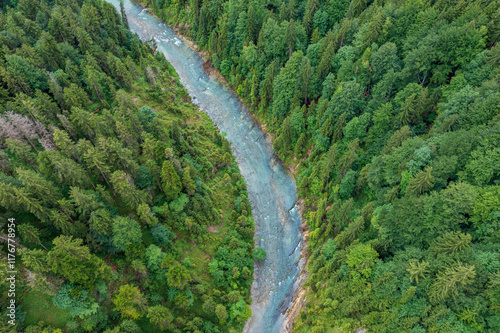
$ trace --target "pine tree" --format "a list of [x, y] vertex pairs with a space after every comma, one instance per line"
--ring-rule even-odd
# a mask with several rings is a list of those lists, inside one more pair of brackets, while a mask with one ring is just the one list
[[63, 95], [64, 95], [65, 104], [77, 108], [88, 108], [91, 103], [87, 94], [82, 88], [73, 83], [71, 83], [69, 87], [65, 87]]
[[306, 31], [306, 34], [309, 36], [311, 32], [312, 28], [312, 24], [313, 18], [315, 13], [318, 8], [318, 0], [308, 0], [307, 3], [303, 20], [303, 25]]
[[103, 153], [99, 148], [91, 146], [87, 148], [87, 150], [83, 152], [83, 159], [88, 167], [100, 173], [103, 178], [110, 188], [111, 186], [106, 175], [110, 170], [110, 168]]
[[77, 231], [75, 226], [70, 220], [68, 216], [60, 212], [56, 209], [52, 209], [49, 213], [49, 217], [48, 219], [57, 229], [61, 230], [62, 233], [69, 236], [77, 234]]
[[71, 282], [80, 284], [92, 291], [98, 279], [108, 278], [111, 270], [98, 258], [91, 254], [88, 247], [82, 244], [82, 240], [62, 235], [53, 240], [54, 247], [48, 254], [48, 263], [54, 273], [62, 275]]
[[365, 48], [369, 47], [373, 44], [372, 43], [376, 42], [379, 36], [382, 32], [384, 22], [384, 18], [382, 14], [382, 10], [379, 10], [373, 17], [370, 21], [369, 26], [368, 24], [367, 30], [363, 36], [364, 43], [363, 46]]
[[436, 281], [431, 286], [429, 292], [430, 300], [434, 303], [446, 300], [448, 298], [458, 296], [460, 288], [470, 285], [473, 281], [476, 275], [475, 266], [471, 265], [463, 265], [460, 263], [454, 267], [447, 268], [445, 272], [438, 275]]
[[404, 126], [390, 137], [386, 145], [383, 150], [382, 154], [389, 154], [392, 149], [401, 146], [402, 142], [411, 136], [411, 132], [409, 126]]
[[334, 167], [337, 163], [337, 144], [333, 144], [329, 149], [323, 161], [320, 175], [323, 182], [325, 185], [330, 180], [331, 174], [334, 168]]
[[410, 275], [410, 279], [413, 283], [414, 280], [418, 285], [419, 283], [419, 279], [422, 278], [426, 278], [425, 274], [429, 273], [428, 266], [429, 268], [429, 263], [428, 263], [424, 261], [420, 262], [416, 260], [409, 262], [409, 266], [406, 270]]
[[38, 198], [42, 203], [48, 206], [53, 205], [56, 201], [62, 197], [59, 189], [56, 188], [52, 182], [47, 180], [37, 173], [33, 171], [19, 168], [16, 169], [18, 177], [22, 182], [25, 190], [33, 196]]
[[[190, 172], [190, 167], [186, 167], [184, 171], [182, 183], [184, 188], [185, 192], [191, 196], [194, 195], [196, 189], [196, 185], [194, 181], [192, 180]], [[230, 163], [231, 159], [229, 162]]]
[[[293, 20], [292, 19], [288, 25], [285, 36], [285, 41], [288, 52], [288, 55], [290, 59], [292, 55], [295, 50], [296, 38], [295, 21]], [[313, 0], [311, 1], [315, 1], [317, 0]]]
[[289, 3], [288, 4], [286, 12], [286, 20], [291, 20], [296, 18], [297, 14], [296, 6], [296, 2], [295, 0], [291, 0], [287, 2]]
[[89, 227], [95, 232], [100, 235], [110, 236], [112, 231], [112, 226], [113, 220], [110, 212], [106, 209], [102, 208], [91, 212], [89, 219]]
[[132, 77], [130, 73], [127, 69], [123, 62], [118, 59], [117, 59], [115, 64], [116, 68], [116, 74], [115, 76], [118, 80], [120, 84], [124, 87], [128, 89], [132, 88], [133, 81]]
[[290, 122], [290, 117], [287, 117], [284, 122], [282, 128], [281, 126], [280, 132], [276, 141], [276, 145], [282, 152], [287, 153], [291, 150], [292, 146], [292, 134]]
[[353, 0], [355, 1], [351, 1], [349, 9], [347, 16], [350, 18], [354, 18], [360, 14], [364, 9], [366, 6], [367, 5], [366, 0]]
[[449, 232], [440, 237], [435, 240], [429, 249], [431, 253], [435, 255], [444, 254], [451, 254], [468, 249], [471, 245], [472, 238], [470, 234], [465, 234], [459, 231], [457, 232]]
[[357, 138], [351, 142], [348, 147], [346, 152], [340, 157], [337, 164], [338, 166], [338, 171], [341, 177], [343, 177], [351, 167], [353, 162], [359, 159], [358, 155], [357, 157], [357, 153], [359, 150], [359, 139]]
[[59, 49], [59, 48], [55, 39], [52, 35], [44, 31], [42, 34], [41, 42], [39, 44], [38, 51], [44, 60], [47, 66], [51, 71], [55, 71], [61, 67], [64, 63], [63, 56]]
[[168, 201], [171, 201], [177, 198], [182, 188], [182, 184], [171, 162], [168, 160], [163, 163], [161, 174], [162, 184], [163, 190]]
[[256, 74], [254, 72], [252, 75], [251, 87], [250, 98], [252, 107], [257, 108], [259, 103], [259, 98], [258, 94], [259, 86], [259, 82]]
[[15, 208], [19, 209], [20, 206], [34, 215], [41, 220], [48, 222], [49, 220], [49, 214], [48, 209], [41, 204], [40, 200], [33, 198], [29, 192], [26, 189], [13, 186], [9, 184], [2, 184], [2, 189], [4, 192], [0, 194], [0, 199], [3, 205], [7, 207]]
[[56, 179], [59, 184], [63, 186], [77, 186], [85, 188], [89, 184], [95, 186], [86, 175], [84, 168], [73, 160], [65, 157], [60, 153], [56, 151], [49, 152], [47, 151], [42, 151], [38, 156], [40, 172], [47, 177], [52, 177], [52, 179]]
[[302, 64], [302, 75], [301, 79], [302, 89], [302, 96], [304, 101], [304, 108], [308, 103], [308, 97], [310, 93], [310, 89], [311, 77], [312, 79], [314, 73], [313, 68], [308, 57], [304, 57]]
[[122, 25], [127, 29], [130, 29], [129, 26], [127, 17], [126, 12], [124, 6], [123, 0], [120, 0], [120, 9]]
[[150, 209], [149, 205], [146, 204], [146, 203], [142, 203], [138, 206], [137, 210], [137, 214], [139, 219], [142, 223], [151, 227], [153, 227], [158, 224], [158, 220], [153, 214]]
[[254, 12], [254, 8], [253, 6], [249, 6], [247, 15], [246, 28], [246, 32], [247, 40], [250, 42], [256, 42], [257, 40], [258, 27], [255, 21], [256, 20]]
[[20, 248], [19, 251], [23, 264], [30, 269], [36, 272], [47, 272], [51, 269], [47, 261], [47, 252], [39, 249], [31, 250], [27, 248]]
[[129, 207], [134, 210], [141, 204], [146, 202], [148, 198], [147, 192], [142, 191], [135, 188], [133, 181], [129, 175], [122, 171], [116, 171], [111, 174], [110, 179], [111, 184], [113, 185], [114, 191], [117, 195], [121, 197], [125, 204]]
[[428, 166], [423, 170], [419, 171], [415, 176], [408, 184], [406, 192], [408, 194], [415, 194], [413, 195], [421, 194], [432, 188], [434, 185], [434, 177], [432, 176], [432, 172], [433, 168]]
[[26, 143], [18, 140], [6, 139], [5, 142], [9, 151], [14, 154], [24, 162], [28, 166], [30, 166], [33, 171], [37, 171], [36, 154], [32, 150], [30, 146]]
[[41, 242], [39, 238], [40, 237], [40, 233], [38, 229], [32, 225], [30, 224], [21, 224], [23, 225], [19, 225], [18, 229], [21, 236], [27, 243], [32, 244], [37, 244], [41, 246], [46, 250], [48, 250]]
[[348, 115], [344, 112], [339, 118], [336, 123], [334, 127], [332, 142], [335, 143], [341, 140], [343, 136], [343, 129], [346, 124], [347, 116]]
[[276, 62], [273, 60], [269, 66], [267, 67], [266, 74], [262, 82], [262, 86], [260, 91], [261, 97], [261, 103], [260, 108], [266, 110], [272, 100], [273, 96], [273, 86], [275, 77], [279, 71], [277, 67]]
[[308, 140], [307, 135], [306, 133], [302, 133], [298, 139], [295, 145], [294, 151], [294, 155], [298, 158], [302, 158], [303, 157], [303, 153], [307, 148]]
[[[333, 39], [328, 45], [326, 49], [321, 55], [321, 57], [318, 65], [316, 69], [316, 72], [319, 78], [325, 78], [328, 74], [330, 72], [332, 60], [335, 53], [335, 45]], [[328, 40], [326, 37], [324, 43]]]
[[358, 216], [354, 222], [350, 223], [346, 229], [336, 236], [334, 240], [338, 247], [342, 248], [346, 248], [348, 246], [363, 232], [365, 223], [363, 216]]
[[285, 119], [288, 114], [292, 100], [296, 90], [297, 84], [297, 74], [300, 70], [300, 66], [304, 56], [302, 51], [296, 51], [291, 56], [284, 67], [276, 77], [273, 84], [273, 115], [277, 117], [279, 121]]
[[85, 71], [86, 75], [85, 76], [85, 81], [87, 85], [87, 89], [91, 92], [94, 97], [95, 98], [99, 100], [100, 104], [104, 106], [105, 105], [103, 102], [105, 95], [104, 97], [104, 92], [102, 87], [99, 81], [99, 73], [91, 67], [89, 66], [88, 65]]
[[71, 187], [69, 195], [71, 202], [74, 206], [73, 210], [81, 215], [85, 219], [89, 217], [91, 212], [92, 212], [103, 207], [103, 203], [98, 199], [98, 195], [93, 191], [85, 191], [78, 187]]

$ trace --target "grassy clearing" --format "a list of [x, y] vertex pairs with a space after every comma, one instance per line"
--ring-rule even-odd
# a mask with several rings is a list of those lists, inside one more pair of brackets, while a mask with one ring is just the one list
[[25, 326], [35, 325], [42, 321], [55, 327], [63, 329], [66, 328], [66, 323], [71, 320], [70, 311], [61, 309], [52, 304], [52, 296], [36, 291], [29, 291], [21, 300], [24, 309], [27, 313]]

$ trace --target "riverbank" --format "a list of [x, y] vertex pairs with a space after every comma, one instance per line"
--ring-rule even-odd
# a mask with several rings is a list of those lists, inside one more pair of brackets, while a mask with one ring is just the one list
[[304, 260], [303, 266], [301, 271], [297, 277], [297, 287], [290, 303], [290, 306], [284, 311], [285, 319], [283, 327], [285, 331], [283, 333], [293, 333], [293, 324], [297, 316], [300, 315], [301, 310], [305, 307], [306, 302], [305, 298], [306, 294], [306, 290], [303, 286], [309, 275], [307, 269], [307, 264], [309, 260], [308, 242], [309, 238], [309, 231], [304, 217], [305, 211], [305, 203], [303, 199], [299, 197], [297, 204], [302, 217], [302, 222], [301, 229], [303, 240], [301, 251], [300, 260]]

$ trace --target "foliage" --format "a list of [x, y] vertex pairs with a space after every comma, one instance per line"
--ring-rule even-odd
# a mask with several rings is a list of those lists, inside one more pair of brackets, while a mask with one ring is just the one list
[[264, 260], [267, 255], [266, 251], [262, 248], [260, 247], [256, 247], [253, 252], [253, 258], [260, 261]]
[[141, 242], [142, 236], [140, 226], [137, 221], [131, 219], [127, 217], [117, 217], [113, 222], [112, 230], [113, 236], [113, 244], [118, 250], [125, 251], [129, 245], [133, 244], [137, 244]]
[[[115, 6], [103, 0], [79, 1], [20, 0], [0, 2], [0, 216], [3, 222], [14, 216], [17, 223], [18, 271], [23, 273], [16, 286], [19, 292], [19, 332], [135, 332], [159, 330], [177, 331], [225, 331], [242, 328], [247, 317], [253, 268], [251, 245], [253, 241], [253, 225], [244, 183], [233, 161], [229, 144], [211, 120], [193, 104], [172, 67], [160, 53], [129, 30], [125, 5]], [[221, 265], [223, 288], [215, 276], [207, 274], [209, 261], [229, 245], [225, 240], [229, 233], [237, 240], [237, 247], [231, 249], [227, 267]], [[227, 318], [221, 321], [214, 313], [208, 317], [202, 308], [207, 295], [227, 309]], [[238, 216], [225, 213], [234, 209], [236, 199], [246, 223], [238, 223]], [[255, 62], [256, 44], [246, 52], [249, 63]], [[207, 226], [215, 223], [221, 226], [217, 235], [209, 233]], [[8, 301], [5, 284], [1, 284], [0, 302]], [[238, 290], [240, 298], [226, 297], [234, 288]], [[230, 72], [234, 64], [226, 61], [223, 65]], [[26, 310], [26, 326], [20, 323]], [[222, 164], [228, 168], [213, 168]]]
[[95, 302], [90, 302], [88, 299], [88, 292], [85, 290], [80, 290], [75, 286], [70, 284], [66, 284], [61, 288], [56, 296], [55, 296], [53, 301], [55, 305], [62, 309], [69, 309], [72, 317], [79, 316], [80, 318], [84, 318], [90, 316], [94, 314], [98, 311], [98, 304]]
[[191, 277], [186, 267], [177, 262], [170, 265], [166, 274], [169, 286], [175, 287], [180, 289], [184, 289], [191, 278]]
[[120, 312], [124, 318], [138, 319], [144, 310], [145, 300], [140, 291], [137, 287], [128, 284], [120, 287], [119, 291], [113, 298], [113, 302], [115, 306], [116, 310]]
[[147, 312], [147, 316], [151, 322], [161, 329], [166, 329], [172, 320], [172, 315], [169, 310], [169, 309], [164, 307], [160, 305], [156, 305], [158, 306], [153, 306], [148, 308]]
[[[310, 238], [306, 307], [295, 323], [294, 332], [353, 331], [360, 327], [376, 332], [498, 332], [498, 288], [490, 283], [498, 254], [499, 235], [499, 132], [498, 106], [500, 101], [498, 61], [499, 2], [423, 1], [279, 1], [271, 3], [258, 0], [225, 2], [223, 7], [217, 0], [195, 1], [182, 9], [172, 2], [145, 0], [151, 10], [194, 40], [209, 56], [241, 98], [275, 137], [274, 148], [284, 162], [296, 172], [299, 195], [304, 199]], [[210, 273], [221, 286], [228, 282], [222, 262], [218, 259], [210, 262]], [[207, 307], [212, 316], [217, 305], [207, 300]]]

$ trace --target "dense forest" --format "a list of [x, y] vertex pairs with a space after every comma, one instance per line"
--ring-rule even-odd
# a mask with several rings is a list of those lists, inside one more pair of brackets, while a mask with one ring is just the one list
[[284, 161], [296, 170], [300, 196], [305, 199], [308, 211], [306, 217], [310, 235], [306, 306], [295, 322], [295, 332], [349, 332], [362, 326], [370, 332], [500, 332], [500, 83], [500, 2], [496, 0], [329, 0], [248, 1], [234, 0], [145, 0], [145, 4], [159, 16], [197, 42], [239, 95], [275, 136], [274, 147]]
[[[49, 333], [76, 332], [136, 333], [141, 332], [241, 332], [244, 323], [251, 315], [249, 293], [254, 264], [252, 255], [261, 260], [265, 253], [253, 250], [254, 223], [244, 181], [232, 156], [230, 144], [206, 115], [194, 106], [172, 67], [151, 43], [143, 43], [129, 30], [126, 15], [121, 16], [113, 6], [102, 0], [15, 0], [0, 2], [0, 223], [1, 230], [0, 275], [1, 332]], [[16, 326], [8, 325], [7, 237], [15, 236], [16, 254]], [[16, 228], [7, 229], [8, 218], [16, 218]]]

